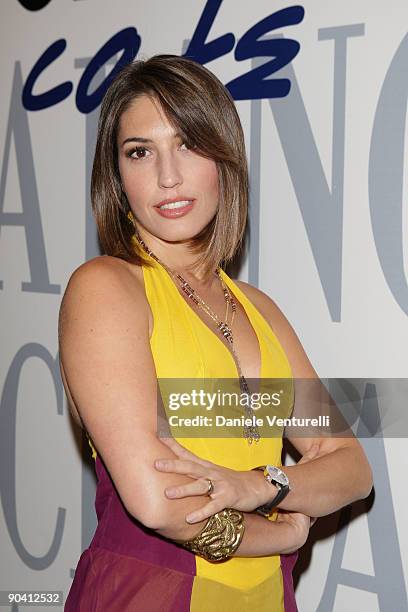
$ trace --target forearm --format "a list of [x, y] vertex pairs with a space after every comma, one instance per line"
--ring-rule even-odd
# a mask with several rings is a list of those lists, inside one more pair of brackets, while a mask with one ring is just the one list
[[[154, 470], [153, 466], [154, 460], [146, 457], [146, 461], [138, 467], [138, 486], [133, 488], [139, 491], [132, 504], [127, 506], [128, 512], [146, 527], [169, 540], [186, 541], [195, 537], [207, 523], [207, 519], [192, 523], [186, 522], [186, 516], [201, 508], [210, 499], [204, 495], [193, 495], [175, 499], [169, 499], [164, 492], [170, 485], [174, 487], [181, 486], [195, 481], [186, 476], [172, 472], [167, 473]], [[235, 556], [257, 556], [277, 554], [291, 550], [295, 550], [301, 545], [296, 528], [286, 523], [268, 520], [264, 517], [252, 512], [244, 512], [245, 532]], [[154, 456], [174, 458], [174, 454], [167, 448], [162, 448], [158, 451], [154, 450]], [[260, 481], [254, 484], [255, 488], [261, 491], [263, 486], [263, 476], [259, 471]], [[146, 455], [153, 454], [149, 448]], [[142, 490], [144, 495], [139, 495]]]
[[[234, 556], [243, 556], [247, 557], [269, 555], [290, 552], [300, 547], [304, 542], [300, 541], [298, 531], [294, 526], [283, 521], [270, 520], [254, 512], [243, 512], [245, 529], [243, 538]], [[207, 523], [207, 519], [193, 524], [186, 522], [185, 517], [191, 512], [202, 507], [205, 496], [194, 496], [168, 500], [163, 494], [158, 501], [154, 514], [149, 523], [158, 534], [172, 540], [186, 541], [195, 537]], [[185, 481], [187, 477], [172, 474], [172, 483], [177, 479]], [[167, 478], [159, 486], [164, 490]], [[167, 473], [161, 475], [168, 477]]]
[[174, 485], [179, 486], [193, 482], [190, 478], [183, 475], [162, 473], [155, 471], [153, 467], [145, 465], [139, 469], [139, 491], [143, 491], [143, 495], [138, 494], [132, 507], [127, 507], [128, 512], [146, 527], [153, 530], [167, 538], [184, 540], [195, 536], [200, 529], [205, 525], [206, 520], [191, 524], [186, 521], [186, 516], [190, 513], [201, 508], [205, 499], [209, 499], [202, 496], [192, 496], [179, 499], [168, 499], [164, 493], [167, 486]]
[[[301, 535], [295, 527], [285, 522], [271, 521], [257, 514], [244, 512], [244, 524], [245, 528], [243, 537], [238, 548], [232, 556], [245, 557], [254, 557], [287, 553], [292, 552], [304, 544], [304, 540]], [[169, 526], [156, 530], [161, 535], [169, 539], [180, 540], [187, 540], [192, 538], [200, 532], [206, 521], [192, 525], [177, 526], [179, 527]]]
[[245, 530], [243, 538], [240, 545], [233, 556], [250, 557], [290, 553], [299, 548], [304, 544], [304, 538], [303, 540], [294, 527], [285, 522], [272, 521], [255, 513], [243, 513], [245, 518]]
[[283, 467], [293, 488], [286, 497], [278, 506], [283, 509], [300, 512], [314, 517], [325, 516], [357, 500], [368, 496], [372, 487], [372, 477], [371, 470], [363, 451], [359, 448], [344, 447], [318, 457], [308, 462]]
[[[191, 524], [186, 521], [185, 517], [190, 513], [203, 506], [203, 496], [190, 496], [177, 499], [168, 499], [163, 492], [170, 478], [172, 484], [182, 484], [191, 479], [183, 475], [157, 472], [154, 481], [154, 491], [159, 493], [157, 498], [154, 513], [151, 507], [149, 526], [159, 534], [171, 540], [185, 541], [195, 537], [207, 523], [207, 519]], [[304, 544], [305, 538], [304, 533], [295, 525], [284, 521], [270, 520], [254, 512], [243, 512], [245, 529], [242, 541], [233, 556], [253, 557], [292, 552]], [[260, 490], [262, 485], [258, 482], [257, 486]]]

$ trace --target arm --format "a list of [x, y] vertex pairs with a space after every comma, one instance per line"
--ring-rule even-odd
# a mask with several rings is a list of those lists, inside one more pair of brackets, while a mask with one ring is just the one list
[[310, 525], [310, 517], [299, 513], [285, 513], [279, 514], [277, 521], [271, 521], [257, 514], [251, 513], [244, 513], [245, 521], [245, 531], [241, 544], [233, 556], [250, 557], [279, 554], [287, 554], [298, 550], [306, 541], [308, 536]]
[[[59, 334], [60, 356], [68, 389], [82, 420], [109, 472], [127, 511], [147, 527], [155, 529], [171, 522], [173, 531], [181, 538], [193, 536], [197, 529], [182, 521], [185, 509], [197, 505], [197, 500], [185, 500], [175, 508], [161, 493], [169, 481], [154, 470], [153, 461], [157, 454], [169, 456], [174, 454], [160, 442], [156, 434], [156, 373], [150, 349], [147, 303], [142, 286], [121, 261], [110, 257], [99, 257], [83, 264], [71, 276], [61, 304], [59, 320]], [[187, 478], [182, 476], [180, 482], [186, 482]]]
[[[327, 515], [350, 503], [368, 497], [373, 485], [371, 469], [361, 445], [349, 428], [343, 428], [344, 437], [320, 437], [312, 438], [288, 436], [288, 439], [302, 456], [315, 445], [319, 451], [313, 461], [284, 467], [289, 479], [294, 488], [278, 507], [288, 510], [296, 510], [316, 517]], [[323, 392], [330, 398], [320, 382], [317, 374], [310, 362], [297, 335], [288, 321], [275, 303], [265, 294], [251, 287], [251, 291], [256, 293], [260, 311], [267, 320], [279, 339], [288, 357], [295, 381], [295, 411], [299, 414], [309, 410], [307, 396], [313, 385], [321, 386]], [[336, 407], [332, 401], [332, 413], [335, 418]], [[310, 379], [306, 383], [304, 379]]]
[[[284, 470], [288, 477], [293, 488], [279, 506], [283, 509], [309, 513], [313, 516], [318, 517], [334, 512], [344, 506], [368, 496], [372, 487], [372, 480], [371, 471], [364, 453], [357, 440], [347, 440], [343, 446], [341, 445], [342, 439], [315, 439], [319, 446], [319, 456], [312, 462], [303, 465], [285, 466]], [[300, 438], [291, 441], [300, 452], [314, 441], [313, 439]], [[333, 446], [329, 445], [332, 440]]]
[[[117, 259], [104, 256], [92, 260], [79, 267], [71, 276], [61, 304], [59, 322], [60, 361], [63, 366], [66, 384], [81, 418], [110, 474], [124, 505], [130, 514], [146, 526], [169, 538], [185, 540], [195, 536], [206, 522], [192, 525], [185, 522], [185, 515], [202, 506], [201, 499], [194, 497], [169, 501], [162, 492], [170, 484], [183, 485], [192, 480], [186, 476], [161, 473], [154, 469], [154, 459], [159, 456], [174, 458], [174, 453], [157, 438], [156, 431], [156, 373], [149, 342], [148, 307], [142, 286], [124, 263]], [[299, 541], [299, 529], [274, 525], [260, 517], [249, 518], [245, 540], [249, 554], [265, 554], [265, 534], [278, 530], [282, 536], [288, 535], [287, 547], [293, 545], [294, 540]], [[270, 547], [276, 546], [271, 536]]]

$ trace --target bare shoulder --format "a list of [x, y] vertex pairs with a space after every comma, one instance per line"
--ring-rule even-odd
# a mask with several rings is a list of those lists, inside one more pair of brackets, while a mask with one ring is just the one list
[[234, 281], [247, 297], [254, 305], [275, 331], [276, 327], [279, 329], [283, 327], [291, 327], [289, 321], [273, 299], [263, 291], [248, 283], [240, 280], [234, 280]]
[[94, 307], [98, 304], [98, 311], [94, 312], [95, 316], [106, 309], [111, 309], [115, 306], [125, 311], [128, 307], [148, 316], [148, 306], [144, 290], [143, 273], [140, 267], [131, 265], [119, 258], [103, 255], [86, 261], [74, 270], [69, 279], [61, 302], [59, 316], [59, 332], [60, 334], [68, 311], [83, 311], [87, 306]]
[[72, 273], [69, 279], [65, 293], [70, 290], [73, 286], [76, 288], [82, 285], [91, 289], [99, 286], [102, 290], [105, 285], [107, 289], [112, 281], [116, 289], [122, 286], [125, 291], [126, 289], [138, 291], [142, 288], [142, 269], [138, 266], [132, 266], [128, 263], [116, 257], [101, 255], [93, 258], [85, 262], [76, 268]]
[[115, 323], [122, 325], [127, 321], [139, 330], [145, 326], [149, 333], [150, 327], [150, 309], [145, 295], [142, 270], [137, 266], [132, 266], [121, 259], [109, 256], [99, 256], [87, 261], [75, 269], [69, 279], [60, 306], [58, 324], [58, 335], [60, 343], [65, 337], [70, 323], [75, 322], [76, 335], [93, 328], [98, 324], [102, 328], [109, 322], [111, 326]]
[[270, 326], [281, 344], [288, 358], [295, 377], [316, 377], [317, 375], [307, 356], [300, 340], [295, 330], [283, 312], [272, 298], [262, 291], [246, 282], [233, 280], [254, 305]]
[[90, 364], [85, 357], [90, 351], [92, 363], [96, 362], [96, 356], [102, 349], [112, 363], [119, 346], [119, 340], [129, 336], [144, 339], [146, 346], [149, 342], [150, 328], [149, 306], [145, 295], [141, 269], [137, 266], [132, 266], [117, 258], [106, 256], [100, 256], [87, 261], [74, 270], [69, 279], [60, 305], [58, 321], [58, 335], [60, 370], [72, 414], [78, 425], [83, 426], [78, 403], [75, 398], [74, 380], [83, 375], [84, 369], [90, 369]]

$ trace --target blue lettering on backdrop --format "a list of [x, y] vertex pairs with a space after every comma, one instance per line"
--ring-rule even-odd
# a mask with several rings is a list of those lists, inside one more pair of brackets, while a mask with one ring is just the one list
[[[286, 79], [266, 79], [272, 74], [288, 64], [299, 53], [300, 45], [296, 40], [283, 38], [271, 40], [259, 40], [260, 37], [276, 29], [300, 23], [304, 16], [304, 7], [294, 6], [277, 11], [258, 22], [245, 33], [236, 45], [234, 56], [237, 61], [263, 57], [272, 59], [225, 84], [235, 100], [243, 100], [284, 97], [290, 92], [290, 81]], [[128, 27], [118, 32], [109, 39], [89, 62], [79, 82], [76, 94], [76, 105], [79, 111], [86, 114], [98, 107], [112, 79], [122, 66], [134, 60], [141, 46], [141, 38], [134, 27]], [[59, 39], [49, 46], [35, 63], [26, 80], [22, 94], [22, 103], [27, 110], [36, 111], [48, 108], [66, 99], [73, 92], [73, 82], [67, 81], [41, 94], [33, 94], [34, 87], [38, 79], [45, 69], [63, 53], [67, 44], [66, 39]], [[203, 64], [222, 57], [233, 50], [236, 40], [234, 33], [227, 33], [210, 42], [206, 40], [223, 0], [208, 0], [184, 56]], [[122, 50], [122, 55], [110, 73], [94, 92], [89, 95], [88, 90], [94, 77], [110, 58]]]
[[223, 0], [208, 0], [186, 51], [184, 55], [202, 64], [210, 62], [232, 51], [235, 44], [235, 37], [233, 33], [226, 34], [210, 42], [205, 42]]
[[[141, 38], [138, 34], [136, 28], [130, 27], [122, 30], [115, 35], [106, 43], [102, 47], [90, 62], [86, 68], [80, 80], [77, 91], [76, 98], [76, 104], [80, 112], [85, 113], [91, 112], [100, 105], [102, 99], [110, 83], [113, 78], [123, 65], [130, 63], [135, 57], [139, 50], [141, 42]], [[111, 58], [123, 48], [123, 53], [110, 72], [103, 81], [92, 94], [87, 93], [89, 86], [95, 76], [98, 72], [107, 62]]]
[[52, 0], [18, 0], [21, 5], [25, 8], [30, 11], [36, 11], [40, 10], [46, 6]]
[[302, 21], [304, 16], [304, 9], [300, 7], [293, 7], [284, 9], [264, 19], [247, 31], [237, 44], [235, 51], [235, 59], [239, 61], [261, 57], [270, 57], [274, 58], [228, 83], [227, 87], [235, 100], [241, 100], [248, 99], [249, 91], [251, 99], [278, 98], [287, 96], [290, 90], [290, 79], [265, 79], [273, 73], [290, 63], [300, 50], [300, 44], [295, 40], [283, 38], [266, 40], [258, 40], [262, 36], [286, 25], [293, 25]]
[[[79, 111], [83, 113], [92, 112], [100, 103], [112, 79], [122, 66], [132, 61], [139, 51], [141, 39], [134, 27], [128, 27], [118, 32], [107, 41], [88, 64], [80, 80], [76, 95], [76, 104]], [[59, 103], [68, 97], [74, 88], [72, 82], [67, 81], [44, 93], [35, 95], [32, 92], [38, 78], [45, 69], [63, 53], [66, 47], [66, 39], [60, 39], [51, 45], [42, 55], [32, 69], [25, 83], [22, 94], [22, 101], [25, 108], [33, 111], [42, 110]], [[110, 58], [123, 49], [122, 55], [107, 77], [91, 95], [87, 92], [94, 77]]]
[[[284, 97], [290, 92], [290, 81], [286, 79], [264, 79], [288, 64], [299, 52], [300, 46], [297, 41], [285, 38], [269, 40], [258, 39], [276, 29], [300, 23], [303, 19], [305, 11], [302, 6], [294, 6], [277, 11], [258, 22], [245, 33], [236, 45], [234, 57], [237, 61], [241, 61], [258, 57], [270, 57], [274, 59], [263, 64], [226, 84], [234, 100], [241, 100]], [[223, 0], [208, 0], [186, 52], [185, 56], [203, 64], [218, 58], [228, 53], [234, 48], [235, 38], [231, 32], [209, 42], [205, 42]]]
[[24, 85], [22, 96], [23, 106], [28, 110], [35, 111], [44, 109], [57, 104], [69, 96], [73, 90], [73, 86], [71, 82], [67, 81], [44, 93], [35, 95], [32, 92], [37, 79], [44, 70], [63, 53], [66, 47], [66, 39], [59, 39], [47, 48], [34, 65]]

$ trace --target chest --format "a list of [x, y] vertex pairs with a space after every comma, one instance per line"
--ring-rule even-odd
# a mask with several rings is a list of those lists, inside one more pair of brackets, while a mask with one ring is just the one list
[[[151, 290], [149, 321], [151, 345], [159, 377], [234, 377], [238, 376], [237, 359], [243, 375], [247, 378], [260, 378], [262, 371], [262, 350], [258, 330], [254, 327], [254, 323], [237, 297], [233, 296], [236, 306], [233, 319], [231, 304], [226, 311], [226, 302], [222, 291], [209, 293], [201, 290], [200, 295], [205, 304], [204, 308], [198, 305], [175, 286], [164, 288], [156, 284]], [[220, 321], [229, 323], [232, 334], [232, 344], [216, 326]]]
[[183, 298], [187, 312], [192, 320], [194, 326], [196, 322], [196, 331], [199, 336], [202, 332], [208, 339], [214, 352], [218, 354], [221, 359], [233, 360], [238, 364], [243, 375], [247, 378], [261, 378], [262, 358], [261, 349], [257, 333], [248, 315], [239, 300], [234, 296], [235, 310], [233, 320], [230, 304], [227, 311], [225, 301], [218, 294], [210, 301], [209, 296], [204, 296], [206, 303], [211, 303], [213, 313], [217, 313], [219, 322], [227, 322], [231, 334], [224, 335], [210, 315], [192, 301], [188, 303], [188, 298]]

